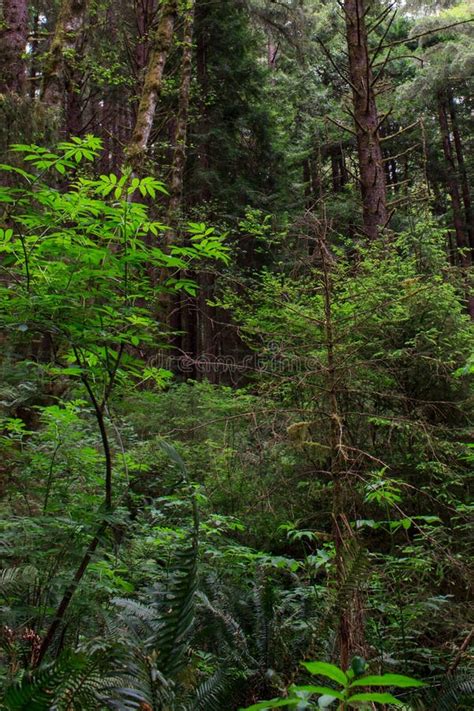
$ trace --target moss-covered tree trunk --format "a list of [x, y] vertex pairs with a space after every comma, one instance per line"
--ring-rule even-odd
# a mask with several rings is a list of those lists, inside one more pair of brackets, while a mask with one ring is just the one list
[[19, 95], [24, 93], [26, 78], [26, 66], [24, 56], [28, 35], [28, 5], [27, 0], [3, 0], [3, 9], [0, 28], [0, 94], [15, 93]]
[[88, 0], [63, 0], [60, 9], [50, 47], [45, 60], [43, 71], [43, 78], [41, 90], [41, 100], [50, 107], [59, 110], [65, 107], [65, 98], [66, 90], [70, 93], [77, 91], [73, 80], [73, 66], [78, 40], [84, 28], [88, 6]]
[[366, 25], [367, 6], [364, 0], [345, 0], [344, 6], [346, 25], [346, 36], [349, 65], [349, 70], [353, 101], [353, 116], [357, 140], [358, 158], [363, 211], [363, 224], [365, 234], [371, 239], [376, 239], [388, 220], [385, 175], [379, 133], [380, 121], [377, 109], [374, 82], [368, 45], [368, 35]]
[[162, 4], [157, 28], [153, 38], [150, 53], [134, 127], [127, 151], [129, 164], [135, 172], [139, 172], [148, 146], [156, 109], [163, 85], [163, 76], [168, 56], [171, 49], [178, 9], [178, 0], [165, 0]]

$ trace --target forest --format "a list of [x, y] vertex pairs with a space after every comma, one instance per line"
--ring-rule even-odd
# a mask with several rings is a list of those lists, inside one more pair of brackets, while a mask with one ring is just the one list
[[474, 709], [473, 540], [472, 514], [474, 327], [474, 0], [0, 0], [0, 710], [5, 711], [261, 711], [268, 709], [451, 711]]

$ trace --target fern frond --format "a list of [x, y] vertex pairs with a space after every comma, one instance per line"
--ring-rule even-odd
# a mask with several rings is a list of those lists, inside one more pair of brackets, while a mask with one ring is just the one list
[[272, 660], [270, 659], [272, 647], [275, 597], [275, 590], [273, 584], [264, 576], [262, 582], [254, 587], [255, 629], [255, 639], [259, 652], [260, 660], [260, 667], [266, 669], [272, 666]]
[[23, 382], [16, 386], [12, 385], [8, 386], [4, 385], [0, 391], [0, 406], [10, 409], [26, 403], [38, 392], [38, 385], [32, 382]]
[[28, 584], [35, 581], [38, 572], [34, 566], [24, 566], [22, 567], [13, 567], [0, 570], [0, 594], [6, 595], [21, 585]]
[[366, 581], [369, 577], [369, 559], [366, 550], [355, 541], [348, 542], [344, 558], [344, 577], [330, 598], [328, 607], [324, 612], [321, 622], [315, 626], [312, 636], [312, 641], [309, 652], [311, 655], [315, 643], [321, 648], [321, 639], [327, 639], [331, 630], [336, 628], [341, 611], [350, 608], [355, 594], [361, 587], [362, 581]]
[[240, 623], [228, 611], [220, 609], [213, 603], [209, 599], [202, 591], [197, 591], [197, 598], [201, 603], [201, 607], [205, 610], [212, 616], [213, 620], [212, 628], [216, 629], [216, 623], [222, 635], [221, 639], [237, 656], [245, 661], [245, 663], [257, 667], [258, 663], [252, 656], [249, 650], [246, 634]]
[[219, 670], [199, 685], [195, 693], [194, 699], [188, 706], [188, 711], [222, 711], [223, 703], [231, 690], [233, 685], [230, 677], [221, 670]]
[[158, 665], [161, 671], [168, 677], [174, 676], [182, 667], [188, 642], [188, 635], [194, 621], [194, 598], [197, 587], [198, 542], [197, 531], [193, 537], [192, 545], [178, 553], [174, 567], [175, 571], [171, 578], [168, 588], [163, 598], [160, 612], [161, 622], [156, 638], [156, 648], [159, 656]]
[[474, 708], [474, 674], [465, 673], [459, 672], [451, 679], [443, 683], [434, 700], [434, 707], [439, 711], [466, 711]]
[[[160, 670], [166, 677], [170, 678], [176, 675], [184, 665], [189, 633], [194, 621], [195, 594], [197, 589], [198, 555], [199, 549], [199, 514], [194, 490], [190, 497], [193, 521], [190, 545], [177, 552], [167, 588], [160, 601], [160, 624], [156, 636], [156, 650], [158, 657], [157, 664]], [[161, 441], [161, 447], [178, 468], [184, 481], [189, 485], [189, 476], [184, 462], [174, 447], [165, 441]]]
[[69, 708], [74, 700], [74, 708], [91, 708], [90, 703], [97, 703], [97, 691], [100, 684], [100, 676], [97, 671], [97, 660], [82, 653], [68, 652], [62, 656], [52, 664], [45, 667], [30, 676], [26, 676], [19, 682], [8, 688], [5, 694], [4, 701], [5, 708], [9, 711], [47, 711], [54, 706], [59, 710]]
[[366, 550], [356, 542], [354, 541], [347, 546], [344, 558], [344, 578], [338, 590], [334, 605], [337, 612], [349, 605], [355, 592], [360, 589], [362, 580], [366, 580], [368, 576], [369, 560]]
[[159, 621], [157, 618], [157, 611], [154, 605], [147, 605], [128, 598], [113, 598], [112, 603], [120, 609], [119, 617], [108, 624], [113, 637], [124, 640], [129, 644], [131, 642], [137, 646], [146, 649], [153, 646], [154, 642], [159, 626]]

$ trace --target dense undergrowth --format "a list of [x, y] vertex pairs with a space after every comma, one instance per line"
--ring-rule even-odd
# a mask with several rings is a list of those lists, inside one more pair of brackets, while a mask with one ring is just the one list
[[[4, 250], [12, 282], [3, 285], [2, 438], [2, 703], [5, 709], [237, 709], [261, 699], [283, 696], [290, 683], [306, 681], [300, 659], [339, 660], [343, 619], [351, 653], [366, 658], [369, 672], [408, 674], [427, 683], [428, 687], [401, 690], [400, 703], [419, 709], [468, 708], [472, 678], [465, 667], [470, 508], [466, 485], [471, 460], [468, 436], [472, 405], [468, 389], [473, 333], [463, 302], [464, 287], [456, 270], [445, 265], [443, 232], [428, 218], [378, 247], [330, 248], [321, 235], [315, 241], [310, 263], [290, 270], [253, 272], [246, 291], [232, 289], [224, 278], [220, 302], [239, 325], [246, 366], [239, 387], [177, 378], [149, 363], [150, 350], [161, 334], [152, 337], [153, 311], [142, 302], [149, 293], [149, 259], [163, 269], [186, 268], [185, 259], [229, 260], [221, 241], [205, 225], [190, 224], [195, 248], [176, 247], [171, 255], [141, 246], [141, 231], [153, 229], [144, 206], [129, 199], [141, 185], [126, 176], [95, 182], [83, 177], [61, 193], [45, 182], [31, 189], [2, 188], [2, 201], [14, 207]], [[70, 160], [81, 148], [78, 142], [61, 145], [57, 155], [23, 147], [40, 169], [71, 168]], [[192, 281], [169, 278], [167, 290], [194, 289]], [[92, 159], [97, 147], [89, 138], [81, 150]], [[143, 191], [161, 188], [157, 183], [143, 183]]]

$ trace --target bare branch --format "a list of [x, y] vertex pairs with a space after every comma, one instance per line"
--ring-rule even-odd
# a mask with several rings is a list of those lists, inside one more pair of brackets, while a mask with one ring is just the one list
[[355, 131], [343, 124], [334, 119], [329, 116], [326, 116], [327, 120], [334, 124], [345, 131], [355, 136], [357, 135]]
[[381, 138], [381, 141], [386, 141], [398, 136], [407, 131], [413, 128], [418, 125], [419, 125], [419, 120], [418, 118], [415, 122], [407, 126], [400, 129], [395, 133]]
[[408, 43], [425, 36], [439, 32], [458, 26], [474, 22], [474, 18], [471, 19], [460, 21], [447, 25], [429, 30], [410, 37], [405, 39], [394, 41], [380, 49], [386, 49], [390, 47]]

